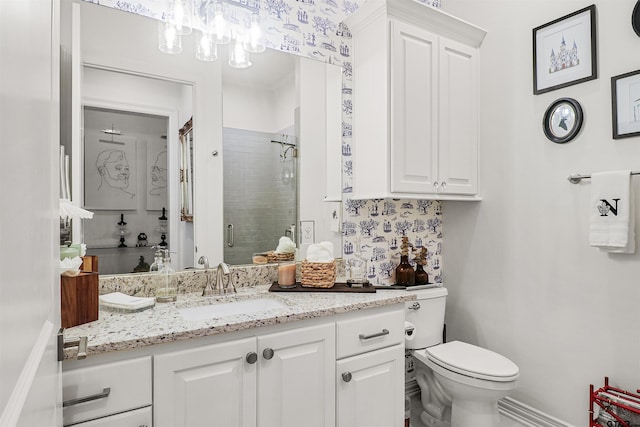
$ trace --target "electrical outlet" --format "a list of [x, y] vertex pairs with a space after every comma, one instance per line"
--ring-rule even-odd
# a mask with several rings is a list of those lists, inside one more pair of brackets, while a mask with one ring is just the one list
[[300, 221], [300, 244], [313, 244], [315, 241], [314, 235], [315, 231], [315, 221]]

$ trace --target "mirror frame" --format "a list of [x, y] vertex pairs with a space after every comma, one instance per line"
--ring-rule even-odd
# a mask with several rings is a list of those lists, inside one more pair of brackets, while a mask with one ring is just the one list
[[181, 209], [181, 221], [193, 222], [193, 155], [193, 118], [190, 118], [179, 131], [180, 148], [181, 152], [180, 159], [180, 169]]

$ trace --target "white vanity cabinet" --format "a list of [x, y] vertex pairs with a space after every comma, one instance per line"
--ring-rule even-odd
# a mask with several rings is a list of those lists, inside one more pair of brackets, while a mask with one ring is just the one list
[[478, 99], [479, 47], [486, 33], [482, 29], [438, 10], [410, 0], [371, 0], [345, 21], [353, 34], [353, 72], [354, 78], [353, 147], [355, 159], [353, 173], [353, 198], [359, 199], [408, 197], [458, 200], [475, 199], [478, 191]]
[[199, 427], [203, 425], [225, 427], [233, 426], [284, 427], [288, 426], [327, 427], [334, 425], [334, 399], [335, 323], [305, 327], [162, 354], [155, 357], [154, 375], [155, 427]]
[[[63, 399], [72, 402], [63, 410], [64, 424], [100, 427], [153, 427], [315, 427], [402, 426], [404, 410], [404, 301], [387, 305], [365, 308], [327, 316], [314, 317], [257, 327], [248, 327], [231, 332], [168, 342], [93, 355], [84, 360], [66, 360], [63, 364]], [[74, 404], [73, 399], [84, 400]]]
[[404, 419], [404, 315], [402, 310], [396, 310], [362, 318], [363, 317], [337, 322], [337, 332], [336, 393], [336, 427], [403, 426]]

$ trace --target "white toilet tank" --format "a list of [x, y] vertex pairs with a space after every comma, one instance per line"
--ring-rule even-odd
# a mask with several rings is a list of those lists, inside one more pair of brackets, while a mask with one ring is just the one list
[[437, 288], [423, 289], [413, 291], [407, 290], [416, 294], [416, 301], [405, 302], [405, 321], [416, 327], [410, 336], [406, 335], [405, 344], [406, 349], [419, 349], [441, 344], [443, 334], [447, 289], [443, 287], [435, 287]]

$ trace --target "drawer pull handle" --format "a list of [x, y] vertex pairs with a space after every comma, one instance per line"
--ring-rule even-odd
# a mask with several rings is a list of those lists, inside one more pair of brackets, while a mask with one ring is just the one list
[[389, 333], [390, 333], [388, 329], [384, 329], [380, 332], [378, 332], [373, 334], [367, 335], [363, 334], [359, 334], [359, 339], [362, 340], [366, 340], [379, 337], [382, 336], [389, 335]]
[[80, 398], [75, 399], [71, 399], [63, 402], [63, 407], [71, 406], [90, 401], [97, 400], [108, 397], [110, 393], [110, 387], [105, 387], [102, 392], [92, 395]]
[[344, 382], [350, 382], [352, 380], [352, 376], [351, 372], [347, 371], [347, 372], [342, 373], [342, 378]]
[[263, 357], [268, 360], [270, 360], [274, 355], [274, 350], [271, 348], [267, 348], [263, 350]]

